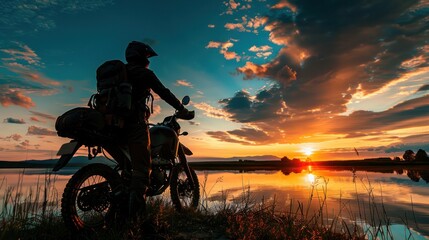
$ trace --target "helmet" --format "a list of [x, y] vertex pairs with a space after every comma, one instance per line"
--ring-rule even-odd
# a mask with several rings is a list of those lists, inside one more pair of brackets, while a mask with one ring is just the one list
[[127, 61], [132, 59], [133, 60], [141, 60], [149, 58], [154, 56], [158, 56], [158, 54], [147, 44], [140, 42], [136, 41], [132, 41], [127, 46], [125, 54]]

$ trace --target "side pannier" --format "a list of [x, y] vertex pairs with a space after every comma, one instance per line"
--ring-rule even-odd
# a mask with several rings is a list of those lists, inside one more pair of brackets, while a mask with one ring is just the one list
[[105, 127], [105, 122], [103, 114], [98, 111], [94, 109], [82, 107], [78, 107], [70, 110], [66, 112], [57, 118], [55, 125], [57, 132], [58, 136], [70, 138], [80, 140], [86, 142], [96, 141], [102, 134], [103, 130]]

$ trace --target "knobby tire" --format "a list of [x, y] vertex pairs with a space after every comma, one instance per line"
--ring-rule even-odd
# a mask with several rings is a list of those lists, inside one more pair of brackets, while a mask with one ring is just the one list
[[[181, 176], [186, 176], [182, 166], [180, 165], [176, 165], [172, 170], [172, 174], [170, 186], [170, 192], [171, 198], [173, 205], [176, 209], [176, 210], [180, 211], [184, 209], [195, 209], [198, 207], [200, 196], [200, 188], [198, 178], [195, 172], [192, 168], [189, 168], [191, 174], [194, 181], [193, 190], [192, 188], [191, 195], [192, 195], [188, 206], [186, 206], [181, 202], [180, 197], [180, 185], [183, 185], [183, 180], [182, 182], [179, 178], [179, 174]], [[188, 178], [187, 177], [184, 179], [186, 180]]]
[[[83, 183], [84, 183], [92, 177], [96, 176], [100, 176], [106, 180], [109, 187], [110, 193], [121, 184], [121, 179], [118, 173], [108, 166], [104, 164], [95, 163], [97, 164], [91, 164], [81, 168], [74, 174], [65, 187], [61, 202], [61, 213], [66, 227], [73, 232], [93, 232], [106, 226], [106, 219], [102, 219], [98, 224], [92, 224], [83, 219], [78, 215], [77, 208], [79, 208], [77, 201], [78, 195]], [[111, 212], [115, 210], [115, 204], [110, 201], [106, 214], [115, 214]], [[104, 196], [109, 198], [110, 200], [112, 196]]]

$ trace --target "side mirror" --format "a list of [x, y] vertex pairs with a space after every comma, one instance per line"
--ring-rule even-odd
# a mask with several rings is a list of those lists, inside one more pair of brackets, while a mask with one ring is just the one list
[[188, 96], [184, 96], [182, 100], [182, 104], [184, 105], [188, 105], [190, 101], [190, 97]]
[[184, 132], [179, 135], [187, 136], [189, 133], [185, 131], [186, 132]]

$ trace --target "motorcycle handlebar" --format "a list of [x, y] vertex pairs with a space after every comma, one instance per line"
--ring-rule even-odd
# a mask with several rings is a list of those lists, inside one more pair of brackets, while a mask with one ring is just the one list
[[177, 118], [185, 120], [192, 120], [195, 116], [195, 111], [189, 111], [182, 113], [183, 112], [178, 112], [175, 114]]

